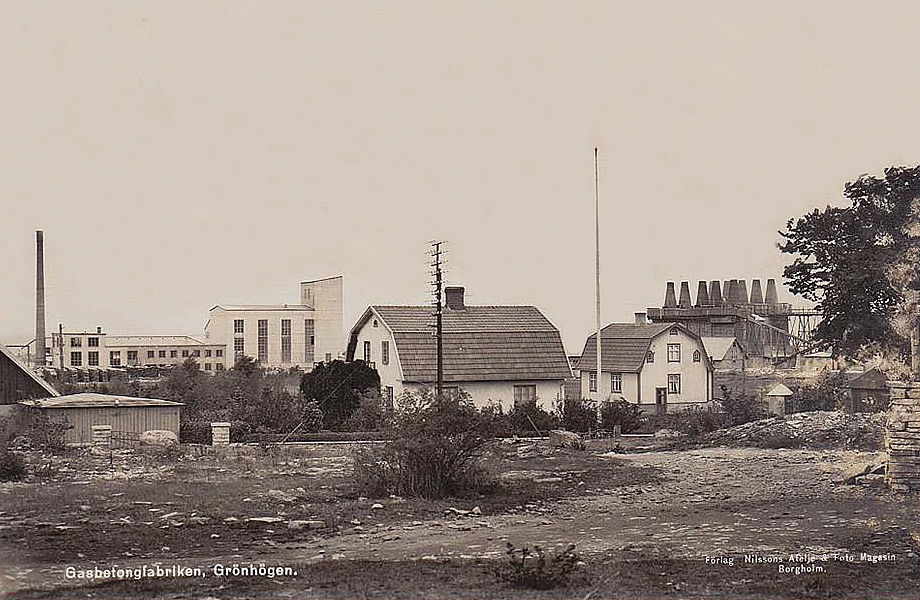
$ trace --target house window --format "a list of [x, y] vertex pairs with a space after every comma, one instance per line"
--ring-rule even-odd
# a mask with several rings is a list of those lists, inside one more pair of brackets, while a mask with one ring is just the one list
[[589, 392], [597, 392], [597, 376], [596, 372], [589, 372]]
[[373, 321], [373, 327], [378, 327], [378, 321], [379, 320], [375, 319]]
[[363, 360], [369, 363], [371, 359], [371, 341], [364, 341], [363, 346]]
[[135, 350], [130, 350], [128, 351], [127, 352], [127, 360], [129, 364], [134, 364], [137, 362], [138, 358], [138, 352]]
[[291, 363], [291, 319], [281, 319], [281, 363]]
[[680, 362], [681, 359], [680, 344], [667, 344], [668, 362]]
[[182, 355], [183, 357], [187, 357], [189, 356], [189, 352], [187, 349], [182, 351]]
[[646, 358], [646, 362], [649, 363], [654, 363], [655, 358], [655, 354], [653, 351], [649, 351], [647, 354]]
[[121, 351], [110, 351], [110, 365], [115, 366], [121, 366]]
[[669, 330], [669, 335], [675, 336], [679, 334], [679, 332], [678, 328], [674, 327]]
[[694, 363], [702, 362], [701, 361], [701, 354], [699, 350], [695, 350], [692, 356], [692, 359]]
[[611, 391], [619, 393], [622, 391], [622, 373], [611, 373]]
[[385, 389], [384, 398], [385, 406], [386, 410], [391, 411], [394, 409], [394, 388], [391, 386], [386, 386]]
[[195, 357], [200, 357], [200, 350], [196, 349], [192, 351], [192, 356]]
[[223, 363], [216, 363], [216, 368], [215, 366], [216, 371], [224, 371], [225, 369], [225, 367]]
[[234, 354], [237, 356], [243, 355], [245, 350], [244, 338], [234, 338]]
[[87, 346], [90, 347], [98, 347], [99, 345], [99, 338], [97, 337], [88, 337], [87, 340]]
[[212, 363], [205, 363], [204, 365], [205, 371], [211, 371], [212, 369]]
[[381, 342], [381, 362], [384, 366], [389, 364], [389, 343], [386, 339]]
[[212, 350], [210, 349], [205, 349], [204, 352], [204, 356], [207, 357], [211, 357], [212, 355]]
[[680, 374], [668, 374], [668, 394], [681, 394], [681, 381]]
[[223, 357], [223, 349], [216, 349], [215, 352], [215, 356], [218, 357]]
[[154, 358], [155, 356], [155, 351], [151, 350], [148, 350], [147, 353], [147, 358]]
[[325, 362], [329, 363], [330, 362], [332, 361], [332, 354], [330, 353], [326, 353], [325, 356]]
[[87, 353], [87, 360], [88, 366], [99, 366], [99, 353], [96, 351], [91, 351]]
[[536, 385], [526, 385], [513, 385], [514, 401], [515, 406], [530, 405], [534, 405], [536, 402]]
[[244, 332], [244, 319], [234, 319], [234, 335], [242, 335]]
[[258, 345], [257, 352], [259, 361], [265, 363], [268, 359], [268, 319], [259, 319], [257, 325], [258, 340], [257, 338]]
[[164, 359], [166, 358], [166, 351], [164, 350], [159, 350], [158, 353], [158, 357]]
[[169, 350], [170, 358], [177, 358], [178, 356], [178, 351], [176, 350]]
[[71, 366], [82, 366], [82, 352], [77, 351], [70, 353], [70, 362]]
[[82, 347], [82, 339], [77, 337], [71, 337], [70, 340], [70, 346], [73, 347]]

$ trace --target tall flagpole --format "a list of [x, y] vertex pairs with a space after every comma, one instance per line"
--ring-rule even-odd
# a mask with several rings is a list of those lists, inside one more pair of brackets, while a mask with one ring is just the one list
[[598, 150], [596, 146], [595, 151], [595, 231], [596, 253], [596, 352], [597, 363], [596, 388], [596, 396], [598, 401], [600, 401], [602, 364], [601, 349], [601, 304], [600, 281], [600, 262], [599, 239], [599, 206], [598, 183]]

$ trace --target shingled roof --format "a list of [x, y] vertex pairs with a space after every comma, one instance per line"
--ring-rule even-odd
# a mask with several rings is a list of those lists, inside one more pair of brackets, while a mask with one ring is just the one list
[[[556, 380], [572, 377], [559, 332], [539, 310], [532, 306], [467, 306], [460, 310], [445, 309], [442, 319], [443, 332], [444, 382]], [[372, 316], [376, 316], [392, 333], [403, 374], [404, 381], [429, 383], [436, 379], [436, 341], [434, 334], [432, 310], [426, 306], [385, 306], [375, 305], [368, 308], [353, 329], [347, 357], [353, 359], [359, 330]]]
[[[601, 338], [602, 370], [613, 372], [639, 372], [646, 358], [652, 339], [672, 327], [679, 326], [672, 323], [640, 324], [613, 323], [608, 325], [601, 330]], [[581, 368], [589, 370], [596, 365], [596, 334], [592, 334], [586, 341], [579, 364]], [[690, 333], [686, 329], [682, 328], [685, 332]]]

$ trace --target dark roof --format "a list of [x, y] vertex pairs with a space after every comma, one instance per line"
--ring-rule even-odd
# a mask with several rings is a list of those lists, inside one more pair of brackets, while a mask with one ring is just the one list
[[877, 368], [874, 368], [867, 371], [859, 373], [846, 373], [847, 387], [857, 389], [882, 390], [887, 390], [886, 381], [888, 377]]
[[[602, 370], [613, 372], [637, 372], [641, 369], [653, 338], [673, 327], [678, 327], [693, 337], [697, 337], [691, 332], [678, 324], [670, 323], [643, 324], [612, 323], [601, 329]], [[580, 368], [588, 370], [596, 367], [596, 334], [592, 334], [586, 341], [579, 363]]]
[[44, 408], [81, 408], [114, 407], [169, 406], [182, 406], [182, 403], [159, 399], [111, 395], [87, 392], [54, 397], [44, 399], [23, 401], [19, 403], [29, 406]]
[[[559, 332], [539, 310], [532, 306], [468, 306], [461, 310], [445, 310], [442, 318], [443, 336], [444, 380], [450, 382], [491, 381], [558, 380], [572, 377]], [[434, 334], [432, 308], [425, 306], [370, 306], [352, 330], [352, 339], [349, 344], [348, 359], [353, 360], [358, 331], [372, 317], [379, 318], [392, 333], [405, 381], [429, 383], [436, 380], [436, 340]]]

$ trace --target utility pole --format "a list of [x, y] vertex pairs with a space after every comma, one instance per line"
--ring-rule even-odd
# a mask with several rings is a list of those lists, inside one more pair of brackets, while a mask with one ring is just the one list
[[445, 252], [441, 248], [444, 242], [438, 241], [431, 242], [432, 249], [429, 254], [432, 258], [431, 266], [433, 270], [432, 274], [434, 278], [432, 282], [434, 299], [435, 318], [436, 354], [437, 367], [436, 376], [436, 398], [441, 401], [443, 392], [443, 324], [442, 319], [443, 315], [442, 296], [443, 275], [442, 270], [443, 261], [442, 257]]
[[598, 192], [599, 188], [598, 179], [598, 149], [596, 146], [595, 151], [595, 229], [596, 255], [596, 268], [595, 270], [596, 280], [596, 356], [597, 361], [596, 368], [596, 395], [599, 408], [601, 399], [602, 360], [601, 339], [601, 303], [600, 280], [600, 262], [599, 239], [599, 196]]

